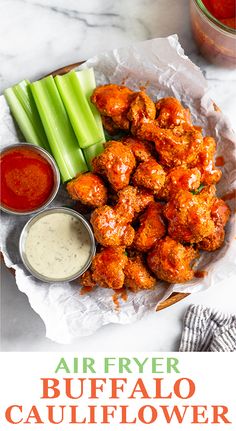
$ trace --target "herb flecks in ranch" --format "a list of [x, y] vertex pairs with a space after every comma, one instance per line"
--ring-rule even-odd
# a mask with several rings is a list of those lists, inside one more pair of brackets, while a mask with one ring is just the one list
[[[102, 366], [104, 374], [108, 374], [113, 371], [120, 373], [118, 374], [129, 373], [129, 374], [136, 373], [142, 374], [145, 373], [159, 374], [166, 373], [168, 374], [173, 373], [180, 373], [179, 364], [179, 360], [174, 357], [155, 357], [151, 358], [149, 357], [143, 358], [131, 357], [105, 357]], [[90, 357], [79, 358], [77, 357], [69, 360], [62, 357], [55, 368], [55, 373], [69, 373], [73, 374], [82, 373], [86, 374], [91, 373], [96, 373], [97, 367], [101, 367], [100, 363], [97, 364], [94, 358]]]

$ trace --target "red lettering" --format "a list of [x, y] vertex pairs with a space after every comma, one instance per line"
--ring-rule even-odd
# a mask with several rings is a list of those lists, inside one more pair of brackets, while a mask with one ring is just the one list
[[72, 382], [75, 380], [72, 378], [66, 378], [62, 380], [65, 380], [65, 388], [66, 396], [71, 399], [78, 399], [82, 397], [83, 396], [84, 384], [85, 379], [83, 378], [76, 379], [76, 383], [80, 382], [79, 383], [80, 390], [78, 395], [72, 395]]
[[122, 405], [120, 406], [121, 410], [121, 420], [120, 424], [133, 424], [137, 422], [137, 419], [136, 418], [130, 421], [127, 418], [127, 409], [129, 409], [129, 406], [127, 405]]
[[147, 390], [142, 379], [140, 378], [139, 378], [136, 383], [132, 393], [131, 394], [128, 398], [131, 399], [136, 399], [136, 396], [134, 394], [137, 392], [142, 394], [141, 398], [144, 399], [149, 399], [151, 398], [148, 394]]
[[108, 398], [113, 399], [119, 399], [119, 396], [117, 394], [118, 390], [122, 391], [122, 394], [124, 391], [124, 384], [120, 384], [122, 385], [118, 386], [118, 381], [120, 381], [126, 383], [127, 383], [127, 379], [125, 378], [111, 378], [111, 397]]
[[167, 399], [172, 398], [172, 392], [171, 392], [167, 395], [166, 396], [162, 395], [162, 381], [165, 379], [161, 378], [157, 378], [155, 379], [154, 379], [156, 383], [156, 393], [155, 398]]
[[[138, 417], [141, 422], [145, 424], [151, 424], [155, 422], [158, 416], [157, 411], [153, 406], [149, 405], [146, 405], [140, 408], [138, 413]], [[150, 412], [150, 419], [145, 419], [146, 412], [149, 408]]]
[[95, 417], [95, 411], [97, 407], [98, 406], [93, 405], [92, 406], [88, 406], [90, 411], [90, 415], [88, 424], [97, 424]]
[[[186, 378], [181, 378], [176, 381], [174, 385], [174, 392], [177, 397], [182, 399], [186, 399], [190, 398], [194, 395], [195, 391], [195, 386], [194, 382], [190, 379]], [[188, 387], [188, 392], [185, 396], [181, 394], [181, 388], [183, 385], [183, 383], [187, 383]]]
[[[117, 409], [117, 406], [113, 405], [104, 405], [102, 406], [101, 406], [103, 410], [102, 421], [101, 423], [104, 424], [110, 424], [110, 422], [108, 418], [110, 417], [114, 418], [114, 413]], [[112, 411], [109, 411], [109, 409], [112, 409]]]
[[5, 417], [7, 421], [8, 422], [12, 424], [17, 424], [21, 423], [23, 419], [17, 420], [19, 421], [15, 420], [12, 419], [13, 409], [18, 409], [22, 414], [22, 406], [16, 405], [12, 405], [7, 408], [5, 413]]
[[[193, 419], [192, 423], [195, 424], [201, 424], [208, 423], [208, 418], [205, 418], [205, 411], [207, 410], [207, 406], [205, 405], [201, 405], [197, 406], [192, 406], [193, 412]], [[204, 421], [200, 421], [199, 415], [200, 417], [201, 415], [203, 419], [205, 419]], [[199, 411], [202, 407], [203, 411]]]
[[[41, 398], [42, 399], [51, 399], [58, 398], [60, 395], [60, 390], [57, 388], [59, 384], [59, 380], [54, 378], [50, 379], [46, 378], [42, 378], [43, 386], [43, 394]], [[50, 391], [52, 391], [52, 395], [50, 397], [49, 392]]]
[[82, 424], [86, 423], [86, 419], [85, 417], [82, 421], [78, 421], [77, 418], [77, 412], [78, 406], [74, 405], [70, 406], [69, 406], [71, 410], [71, 421], [68, 423], [73, 424]]
[[23, 423], [28, 424], [32, 423], [32, 421], [36, 424], [42, 424], [44, 423], [41, 418], [38, 411], [36, 406], [34, 405], [33, 405], [27, 418]]
[[[178, 423], [182, 423], [184, 419], [188, 406], [183, 406], [184, 410], [183, 414], [182, 412], [181, 414], [178, 406], [172, 406], [174, 407], [168, 406], [160, 406], [163, 412], [167, 423], [171, 423], [171, 422], [175, 415], [178, 422]], [[167, 410], [171, 410], [171, 412], [170, 412]]]
[[[91, 397], [90, 395], [89, 399], [97, 399], [100, 397], [96, 395], [98, 390], [102, 392], [103, 392], [103, 383], [106, 383], [106, 379], [103, 378], [99, 379], [95, 378], [91, 378]], [[98, 381], [100, 381], [102, 382], [100, 386], [97, 386]]]
[[[64, 420], [64, 411], [66, 407], [65, 405], [56, 406], [54, 405], [49, 405], [47, 406], [48, 410], [48, 419], [50, 423], [55, 424], [59, 424], [63, 422]], [[54, 418], [54, 409], [56, 408], [58, 412], [58, 408], [60, 409], [61, 415], [60, 419], [57, 420], [57, 422]]]
[[[216, 406], [218, 405], [212, 405], [213, 411], [213, 424], [218, 424], [222, 422], [230, 424], [231, 423], [233, 423], [227, 419], [225, 415], [228, 413], [228, 408], [225, 406], [220, 406], [222, 405]], [[220, 409], [223, 411], [219, 412], [219, 410]], [[219, 419], [220, 417], [221, 421]]]

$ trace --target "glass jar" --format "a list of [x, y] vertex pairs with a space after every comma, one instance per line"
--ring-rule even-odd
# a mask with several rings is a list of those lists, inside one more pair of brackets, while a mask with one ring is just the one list
[[235, 29], [224, 24], [212, 15], [205, 6], [202, 0], [190, 0], [190, 11], [193, 34], [201, 53], [209, 60], [212, 62], [220, 65], [226, 67], [236, 68], [236, 31]]

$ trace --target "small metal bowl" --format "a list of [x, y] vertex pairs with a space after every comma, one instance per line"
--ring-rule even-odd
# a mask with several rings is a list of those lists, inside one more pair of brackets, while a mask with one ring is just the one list
[[0, 203], [0, 209], [5, 212], [9, 214], [20, 215], [28, 215], [33, 214], [45, 208], [52, 202], [56, 195], [58, 191], [60, 184], [60, 174], [56, 163], [53, 158], [48, 151], [38, 146], [32, 144], [26, 143], [20, 143], [16, 144], [10, 145], [4, 148], [0, 153], [0, 157], [13, 149], [22, 148], [32, 149], [43, 157], [50, 165], [53, 171], [54, 179], [54, 185], [51, 193], [48, 199], [39, 207], [29, 211], [19, 211], [11, 209]]
[[[42, 281], [50, 283], [51, 282], [68, 282], [74, 280], [82, 275], [89, 267], [96, 252], [96, 248], [94, 235], [91, 227], [87, 220], [79, 213], [72, 209], [64, 207], [55, 207], [57, 208], [52, 208], [41, 211], [30, 219], [25, 225], [21, 233], [19, 244], [19, 249], [22, 261], [27, 269], [33, 276]], [[91, 246], [90, 249], [90, 254], [88, 260], [84, 266], [76, 273], [72, 276], [58, 279], [49, 278], [39, 273], [32, 267], [27, 258], [25, 250], [25, 246], [28, 233], [33, 225], [41, 218], [48, 214], [52, 214], [53, 213], [63, 213], [68, 214], [76, 218], [81, 222], [88, 232]]]

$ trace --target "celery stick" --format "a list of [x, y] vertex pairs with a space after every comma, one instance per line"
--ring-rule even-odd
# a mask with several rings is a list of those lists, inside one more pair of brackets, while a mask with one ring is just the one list
[[93, 91], [96, 87], [96, 84], [94, 72], [93, 68], [87, 68], [89, 69], [84, 69], [77, 72], [77, 76], [78, 78], [86, 98], [88, 102], [93, 114], [98, 127], [101, 132], [102, 136], [103, 142], [105, 142], [105, 137], [102, 123], [101, 116], [95, 105], [91, 102], [91, 96], [93, 92]]
[[31, 90], [45, 130], [50, 146], [51, 150], [60, 170], [63, 182], [67, 181], [75, 177], [79, 173], [87, 171], [87, 166], [84, 157], [72, 128], [67, 114], [56, 85], [52, 76], [50, 76], [31, 84]]
[[56, 76], [55, 81], [66, 109], [71, 122], [73, 128], [78, 140], [81, 148], [85, 148], [98, 142], [101, 142], [102, 138], [101, 132], [98, 128], [92, 112], [89, 105], [79, 81], [79, 80], [75, 71], [73, 71], [62, 76]]
[[88, 147], [83, 149], [83, 153], [89, 169], [91, 172], [92, 168], [92, 164], [91, 163], [92, 159], [103, 152], [104, 148], [103, 144], [101, 142]]
[[16, 121], [26, 141], [26, 142], [34, 144], [42, 147], [49, 151], [50, 151], [48, 141], [39, 115], [30, 89], [30, 81], [25, 80], [12, 87], [5, 90], [4, 95], [6, 99], [12, 114]]

